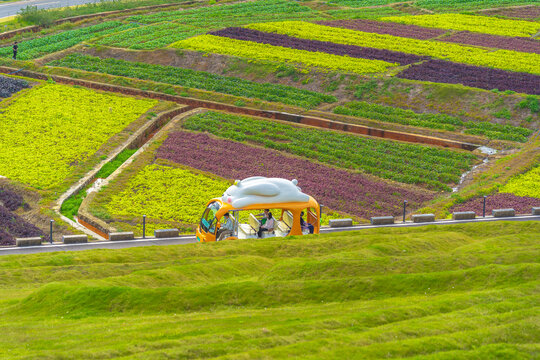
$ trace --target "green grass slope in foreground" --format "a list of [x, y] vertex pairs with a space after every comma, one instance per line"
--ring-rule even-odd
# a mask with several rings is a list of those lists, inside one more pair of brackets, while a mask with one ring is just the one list
[[296, 357], [318, 359], [369, 358], [481, 359], [539, 358], [540, 352], [540, 222], [499, 222], [490, 224], [472, 224], [404, 229], [383, 229], [300, 238], [239, 241], [204, 244], [0, 257], [0, 359], [113, 359], [269, 358]]

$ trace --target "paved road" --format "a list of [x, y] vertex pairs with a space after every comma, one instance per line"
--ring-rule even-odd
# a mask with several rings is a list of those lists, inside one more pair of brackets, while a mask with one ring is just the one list
[[[40, 9], [44, 9], [64, 7], [68, 6], [79, 5], [89, 3], [99, 2], [99, 0], [22, 0], [24, 1], [10, 2], [4, 3], [0, 1], [0, 18], [9, 16], [16, 15], [19, 10], [28, 6], [36, 6]], [[0, 32], [2, 27], [0, 23]]]
[[[0, 255], [16, 255], [48, 252], [69, 251], [81, 251], [95, 249], [117, 249], [146, 246], [173, 245], [177, 245], [193, 243], [197, 242], [195, 236], [181, 236], [183, 237], [164, 239], [140, 239], [128, 241], [102, 241], [83, 244], [59, 244], [35, 246], [22, 248], [10, 247], [0, 248]], [[344, 228], [322, 228], [321, 233], [352, 231], [385, 227], [413, 227], [429, 225], [445, 225], [460, 224], [474, 222], [513, 221], [540, 221], [540, 216], [519, 216], [521, 217], [503, 218], [494, 218], [490, 217], [473, 220], [451, 221], [439, 221], [431, 223], [398, 223], [393, 225], [379, 226], [356, 226]]]
[[126, 241], [101, 241], [82, 244], [58, 244], [13, 248], [0, 248], [0, 255], [14, 255], [38, 253], [48, 252], [69, 251], [80, 251], [96, 249], [117, 249], [146, 246], [167, 245], [178, 245], [198, 242], [197, 241], [195, 236], [184, 236], [184, 237], [165, 239], [141, 239]]

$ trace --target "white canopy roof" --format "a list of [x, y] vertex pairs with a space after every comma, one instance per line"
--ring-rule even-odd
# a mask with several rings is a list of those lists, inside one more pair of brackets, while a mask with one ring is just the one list
[[222, 202], [230, 204], [236, 208], [241, 208], [252, 205], [259, 204], [264, 204], [268, 205], [277, 203], [294, 202], [308, 202], [309, 196], [303, 193], [297, 185], [298, 181], [296, 179], [290, 180], [279, 178], [251, 177], [240, 181], [237, 180], [235, 184], [228, 188], [222, 196]]

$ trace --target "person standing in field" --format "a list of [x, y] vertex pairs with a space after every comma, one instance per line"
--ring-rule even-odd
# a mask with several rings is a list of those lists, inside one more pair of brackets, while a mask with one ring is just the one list
[[13, 48], [13, 59], [16, 60], [18, 49], [18, 43], [15, 41], [12, 48]]

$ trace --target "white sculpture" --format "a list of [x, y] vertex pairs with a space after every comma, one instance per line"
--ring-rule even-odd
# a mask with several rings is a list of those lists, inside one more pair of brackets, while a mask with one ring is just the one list
[[270, 204], [290, 202], [308, 202], [309, 196], [303, 193], [297, 185], [298, 181], [296, 179], [290, 180], [279, 178], [251, 177], [240, 181], [236, 180], [235, 185], [230, 186], [225, 192], [222, 197], [222, 202], [231, 204], [234, 208], [241, 208], [256, 204]]

